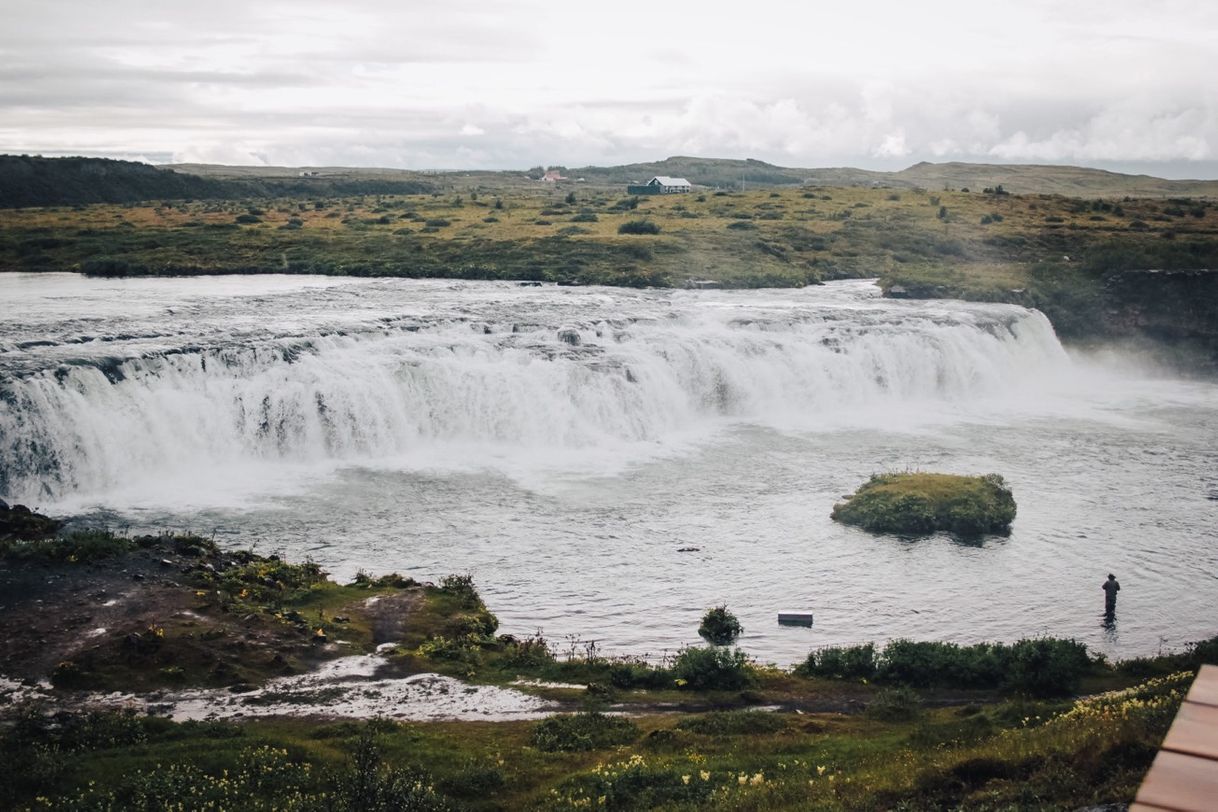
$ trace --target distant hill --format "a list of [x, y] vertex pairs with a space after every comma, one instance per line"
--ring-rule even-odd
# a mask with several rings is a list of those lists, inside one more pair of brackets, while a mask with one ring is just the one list
[[810, 182], [826, 185], [850, 186], [870, 185], [874, 182], [884, 183], [890, 173], [848, 168], [816, 169], [787, 168], [752, 159], [723, 159], [676, 156], [655, 162], [631, 164], [611, 167], [581, 167], [568, 170], [569, 176], [582, 177], [589, 181], [616, 183], [628, 183], [645, 181], [656, 175], [683, 177], [698, 185], [734, 189], [751, 186], [803, 185]]
[[130, 161], [76, 157], [52, 158], [0, 155], [0, 208], [139, 202], [162, 199], [237, 199], [255, 197], [316, 197], [367, 194], [412, 194], [432, 191], [433, 186], [414, 173], [362, 174], [346, 171], [303, 176], [296, 169], [277, 175], [248, 175], [211, 173], [212, 177]]
[[954, 189], [967, 187], [975, 191], [1000, 185], [1007, 191], [1014, 193], [1044, 193], [1086, 197], [1117, 196], [1151, 197], [1155, 196], [1218, 197], [1218, 180], [1169, 180], [1146, 175], [1131, 175], [1090, 168], [1058, 165], [994, 165], [953, 162], [945, 163], [921, 162], [901, 171], [889, 174], [892, 178], [930, 189], [948, 186]]
[[[195, 199], [234, 199], [268, 197], [323, 197], [371, 194], [412, 194], [433, 192], [450, 185], [515, 186], [531, 183], [518, 171], [425, 172], [381, 168], [233, 166], [187, 164], [159, 167], [137, 162], [83, 157], [52, 158], [0, 155], [0, 208]], [[848, 168], [789, 168], [751, 159], [724, 159], [675, 156], [660, 161], [608, 167], [565, 168], [565, 175], [598, 185], [626, 185], [660, 175], [683, 177], [700, 186], [728, 189], [809, 185], [978, 190], [1000, 186], [1012, 193], [1041, 193], [1083, 197], [1218, 197], [1218, 180], [1172, 180], [1071, 166], [950, 163], [919, 163], [895, 173]]]
[[747, 186], [790, 185], [859, 186], [882, 186], [899, 188], [954, 189], [969, 188], [975, 191], [1000, 185], [1011, 193], [1041, 193], [1088, 197], [1134, 196], [1218, 197], [1218, 180], [1168, 180], [1145, 175], [1130, 175], [1082, 167], [1047, 165], [1017, 165], [922, 162], [895, 173], [848, 168], [787, 168], [756, 160], [717, 159], [676, 156], [661, 161], [609, 167], [584, 167], [567, 170], [569, 175], [583, 177], [590, 181], [621, 183], [644, 181], [655, 175], [683, 176], [695, 184], [713, 187], [739, 189], [742, 182]]

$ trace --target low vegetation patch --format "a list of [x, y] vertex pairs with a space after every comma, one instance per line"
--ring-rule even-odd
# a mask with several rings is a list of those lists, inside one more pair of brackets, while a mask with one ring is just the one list
[[660, 233], [660, 226], [651, 221], [642, 219], [627, 221], [618, 226], [618, 234], [639, 235], [655, 235]]
[[715, 711], [681, 720], [676, 727], [695, 733], [710, 736], [761, 734], [778, 732], [787, 728], [785, 717], [773, 712], [744, 710]]
[[834, 506], [831, 519], [875, 532], [919, 535], [942, 531], [965, 535], [1006, 532], [1015, 518], [1016, 506], [1012, 493], [1000, 475], [968, 476], [916, 472], [875, 474], [846, 501]]
[[890, 722], [908, 721], [917, 718], [921, 712], [921, 699], [915, 691], [906, 687], [896, 687], [880, 690], [867, 706], [866, 713], [870, 718]]
[[610, 716], [597, 712], [589, 712], [570, 715], [557, 715], [541, 721], [534, 727], [530, 740], [531, 744], [544, 752], [575, 752], [599, 749], [630, 743], [638, 738], [640, 732], [637, 726], [627, 718]]

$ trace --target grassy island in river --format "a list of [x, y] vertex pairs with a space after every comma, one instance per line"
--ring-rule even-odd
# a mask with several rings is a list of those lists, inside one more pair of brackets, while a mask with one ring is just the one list
[[891, 473], [874, 475], [844, 502], [835, 505], [831, 517], [835, 520], [871, 531], [915, 535], [943, 531], [966, 535], [1005, 532], [1016, 516], [1016, 505], [1012, 494], [1000, 475], [968, 476], [917, 472], [913, 473]]

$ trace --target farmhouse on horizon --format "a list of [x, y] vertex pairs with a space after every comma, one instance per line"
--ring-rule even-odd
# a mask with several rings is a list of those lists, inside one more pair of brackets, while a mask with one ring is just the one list
[[629, 185], [626, 190], [630, 194], [641, 195], [660, 194], [687, 193], [692, 190], [692, 185], [687, 179], [664, 176], [655, 176], [644, 185]]

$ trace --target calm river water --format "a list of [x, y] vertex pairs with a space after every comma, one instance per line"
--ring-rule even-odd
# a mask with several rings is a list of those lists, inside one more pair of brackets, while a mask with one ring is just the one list
[[[705, 608], [725, 602], [746, 626], [739, 644], [761, 660], [791, 665], [816, 646], [902, 637], [970, 642], [1046, 634], [1074, 637], [1113, 657], [1143, 655], [1218, 632], [1218, 385], [1172, 379], [1115, 358], [1076, 358], [1062, 349], [1042, 315], [1013, 306], [883, 300], [868, 281], [841, 282], [802, 290], [644, 291], [466, 282], [282, 277], [98, 280], [63, 274], [0, 275], [0, 497], [132, 531], [191, 530], [236, 546], [313, 558], [341, 578], [397, 570], [424, 579], [469, 572], [506, 632], [595, 641], [605, 652], [658, 655], [698, 641], [695, 629]], [[874, 472], [909, 469], [1004, 475], [1020, 507], [1011, 535], [964, 543], [945, 535], [913, 540], [870, 535], [828, 520], [833, 504]], [[1111, 570], [1123, 583], [1115, 628], [1102, 627], [1102, 581]], [[789, 608], [815, 612], [813, 628], [779, 628], [775, 613]]]

